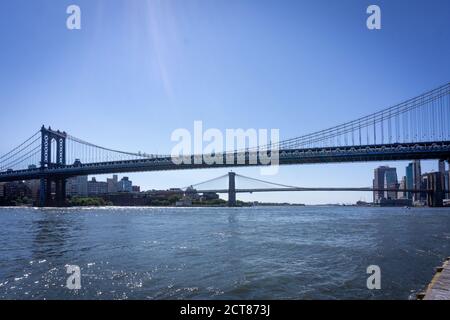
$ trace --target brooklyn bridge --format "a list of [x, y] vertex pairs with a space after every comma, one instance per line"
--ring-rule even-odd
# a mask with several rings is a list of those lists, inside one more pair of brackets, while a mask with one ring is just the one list
[[[275, 149], [279, 157], [279, 165], [292, 165], [349, 162], [357, 162], [431, 159], [448, 162], [450, 158], [450, 82], [440, 87], [374, 113], [327, 129], [255, 148], [229, 151], [213, 155], [223, 157], [223, 162], [211, 164], [204, 161], [206, 155], [189, 155], [191, 161], [179, 163], [170, 155], [162, 155], [122, 151], [97, 145], [72, 136], [66, 132], [43, 126], [25, 141], [0, 157], [0, 182], [31, 180], [40, 180], [39, 206], [62, 205], [66, 197], [66, 182], [68, 178], [84, 175], [136, 172], [234, 167], [243, 167], [260, 165], [260, 160], [255, 163], [252, 159], [261, 157], [259, 151], [264, 150], [270, 155]], [[285, 186], [287, 191], [377, 191], [372, 188], [306, 188]], [[212, 190], [218, 192], [228, 192], [231, 198], [238, 192], [272, 192], [274, 188], [245, 190], [235, 189], [230, 175], [230, 187], [226, 190]], [[410, 192], [422, 192], [433, 193], [431, 197], [439, 197], [446, 190], [406, 190]], [[55, 191], [54, 198], [51, 193], [53, 183]]]

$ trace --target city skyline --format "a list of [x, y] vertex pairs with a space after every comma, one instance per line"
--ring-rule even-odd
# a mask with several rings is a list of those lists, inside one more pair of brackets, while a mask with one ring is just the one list
[[423, 206], [433, 204], [433, 199], [425, 192], [411, 192], [406, 190], [433, 190], [435, 194], [438, 192], [442, 192], [440, 196], [442, 200], [449, 199], [450, 171], [446, 166], [444, 161], [439, 161], [439, 171], [423, 172], [420, 160], [414, 160], [407, 165], [403, 172], [397, 172], [397, 168], [386, 166], [380, 166], [374, 169], [373, 188], [389, 189], [393, 191], [373, 191], [373, 203], [376, 204], [392, 206], [411, 206], [416, 205]]
[[[430, 205], [431, 200], [425, 192], [413, 193], [406, 190], [432, 190], [439, 193], [438, 187], [443, 191], [442, 198], [447, 204], [450, 194], [450, 171], [443, 160], [439, 162], [439, 171], [422, 171], [422, 164], [420, 160], [414, 160], [401, 170], [397, 172], [397, 168], [384, 165], [374, 168], [372, 186], [360, 186], [360, 188], [388, 189], [390, 190], [374, 190], [372, 202], [361, 198], [356, 204], [369, 204], [385, 206], [397, 206]], [[178, 187], [172, 187], [164, 189], [142, 189], [131, 181], [128, 176], [122, 175], [121, 180], [117, 174], [101, 176], [106, 178], [101, 180], [92, 175], [82, 175], [67, 179], [66, 186], [66, 193], [69, 198], [78, 197], [101, 197], [123, 193], [132, 193], [137, 194], [154, 193], [164, 195], [164, 191], [170, 192], [164, 197], [170, 197], [171, 193], [189, 199], [189, 194], [198, 190], [225, 190], [229, 188], [228, 178], [222, 179], [220, 185], [202, 184], [200, 188], [190, 186], [182, 188]], [[40, 184], [39, 180], [29, 180], [24, 182], [0, 183], [0, 198], [10, 199], [25, 197], [30, 197], [36, 205], [39, 201], [39, 194]], [[236, 189], [252, 189], [265, 188], [270, 185], [260, 179], [259, 187], [252, 185], [243, 186], [239, 183], [235, 184]], [[249, 193], [239, 193], [239, 201], [244, 201], [248, 203], [268, 203], [270, 202], [254, 200], [250, 196], [250, 200], [244, 200], [242, 196]], [[130, 205], [145, 205], [143, 201], [134, 203], [131, 199], [126, 202], [121, 202]], [[227, 194], [214, 194], [215, 197], [228, 200]], [[283, 204], [304, 204], [288, 201]], [[354, 205], [355, 203], [347, 203], [342, 202], [338, 204]], [[184, 195], [177, 192], [182, 190], [186, 191]], [[187, 207], [192, 204], [183, 204]], [[440, 180], [437, 185], [435, 180]], [[54, 186], [51, 193], [55, 192]]]
[[[371, 113], [421, 93], [448, 81], [449, 45], [447, 41], [435, 41], [428, 36], [431, 32], [445, 39], [449, 37], [447, 1], [438, 1], [430, 6], [420, 3], [380, 1], [384, 24], [381, 30], [369, 31], [366, 27], [366, 5], [348, 2], [336, 3], [287, 3], [283, 8], [266, 2], [258, 13], [245, 3], [185, 4], [176, 1], [129, 3], [121, 1], [77, 1], [83, 12], [82, 30], [68, 31], [65, 26], [67, 1], [55, 6], [51, 1], [43, 1], [39, 4], [18, 1], [7, 4], [0, 14], [5, 27], [0, 30], [5, 49], [0, 54], [0, 64], [5, 71], [0, 77], [3, 92], [0, 102], [5, 106], [0, 124], [4, 130], [13, 131], [10, 119], [21, 115], [21, 120], [13, 129], [22, 132], [43, 124], [63, 129], [71, 134], [99, 144], [120, 149], [156, 153], [169, 153], [172, 146], [170, 134], [179, 127], [191, 129], [195, 120], [203, 120], [206, 126], [223, 130], [227, 128], [280, 128], [281, 138], [288, 138], [323, 129], [348, 120]], [[302, 186], [343, 186], [356, 187], [370, 185], [372, 170], [380, 164], [403, 168], [407, 162], [382, 163], [311, 165], [283, 167], [273, 181]], [[187, 185], [226, 173], [226, 168], [197, 171], [129, 174], [130, 178], [145, 189], [162, 189]], [[308, 193], [242, 195], [243, 200], [313, 203], [348, 202], [371, 199], [371, 193], [339, 193], [327, 195]], [[0, 155], [21, 141], [22, 137], [13, 135], [0, 141]], [[259, 169], [247, 168], [234, 170], [255, 177], [259, 175]], [[424, 171], [438, 170], [436, 162], [423, 161]], [[426, 69], [420, 66], [424, 58], [429, 62]], [[422, 19], [424, 11], [434, 19]], [[406, 47], [409, 55], [402, 55]]]

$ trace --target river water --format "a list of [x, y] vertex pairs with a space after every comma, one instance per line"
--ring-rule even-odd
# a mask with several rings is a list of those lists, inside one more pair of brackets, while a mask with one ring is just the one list
[[[450, 256], [450, 209], [423, 208], [308, 207], [200, 208], [80, 208], [60, 209], [0, 208], [0, 299], [9, 299], [409, 299], [427, 285], [434, 273], [434, 267], [441, 265], [446, 256]], [[381, 272], [381, 290], [369, 290], [366, 286], [368, 265], [379, 265]], [[68, 276], [66, 265], [79, 265], [81, 289], [73, 290], [66, 287]]]

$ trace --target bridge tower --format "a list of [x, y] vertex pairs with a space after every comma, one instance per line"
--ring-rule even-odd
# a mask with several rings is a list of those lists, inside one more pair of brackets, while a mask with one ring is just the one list
[[441, 173], [439, 172], [434, 172], [432, 173], [428, 173], [427, 176], [427, 189], [432, 191], [427, 194], [427, 203], [429, 207], [442, 207], [443, 205], [444, 193], [444, 189], [442, 184]]
[[[48, 129], [42, 126], [41, 131], [41, 158], [40, 167], [41, 169], [52, 168], [66, 165], [66, 141], [67, 135], [65, 132], [53, 131], [50, 126]], [[55, 185], [55, 198], [57, 206], [63, 206], [66, 198], [66, 177], [52, 176], [50, 173], [40, 178], [40, 185], [39, 206], [43, 207], [52, 204], [52, 181]]]
[[236, 197], [235, 178], [235, 173], [233, 172], [229, 172], [228, 175], [229, 179], [228, 196], [228, 205], [229, 207], [233, 207], [236, 206]]

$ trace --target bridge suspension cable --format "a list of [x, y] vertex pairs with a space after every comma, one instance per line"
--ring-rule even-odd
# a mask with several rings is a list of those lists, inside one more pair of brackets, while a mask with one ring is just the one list
[[401, 103], [377, 112], [343, 124], [291, 139], [283, 140], [278, 143], [272, 143], [240, 151], [274, 150], [330, 147], [360, 145], [372, 145], [413, 142], [423, 142], [450, 139], [450, 83], [447, 84]]
[[205, 185], [205, 184], [217, 181], [221, 179], [229, 177], [228, 176], [228, 174], [224, 174], [224, 175], [211, 179], [198, 183], [185, 187], [184, 187], [180, 189], [184, 190], [188, 188], [193, 187], [191, 188], [197, 187], [201, 185]]
[[267, 184], [279, 187], [286, 188], [300, 188], [300, 187], [289, 185], [281, 184], [268, 181], [263, 180], [261, 179], [253, 178], [238, 174], [236, 174], [236, 177], [239, 177], [248, 180], [261, 183]]
[[116, 161], [121, 161], [139, 159], [154, 159], [167, 156], [158, 155], [143, 153], [136, 153], [117, 150], [100, 146], [83, 140], [67, 134], [67, 144], [66, 148], [67, 156], [67, 163], [72, 164], [77, 160], [83, 163], [94, 163]]
[[[361, 118], [336, 126], [294, 138], [237, 151], [225, 151], [224, 155], [237, 152], [255, 152], [265, 150], [287, 150], [317, 148], [334, 148], [358, 146], [389, 145], [428, 142], [437, 143], [450, 141], [450, 82], [442, 86], [411, 99]], [[55, 150], [59, 144], [54, 140], [62, 135], [66, 142], [63, 146], [65, 156], [63, 161], [59, 160], [58, 165], [71, 165], [77, 163], [87, 164], [147, 159], [164, 160], [170, 159], [170, 155], [161, 155], [121, 151], [100, 146], [60, 132], [54, 132], [50, 143], [51, 157], [56, 157], [56, 152], [61, 154], [61, 150]], [[0, 171], [26, 169], [29, 165], [42, 166], [38, 148], [43, 148], [41, 138], [38, 131], [18, 146], [0, 157]]]
[[[240, 180], [235, 179], [235, 192], [265, 192], [288, 191], [345, 191], [368, 192], [372, 192], [376, 190], [380, 190], [384, 192], [417, 192], [415, 193], [424, 192], [431, 192], [431, 189], [425, 189], [379, 188], [374, 188], [373, 186], [355, 187], [302, 187], [277, 183], [260, 179], [250, 177], [238, 174], [234, 177], [253, 182], [257, 182], [259, 185], [243, 186]], [[229, 192], [229, 187], [228, 186], [216, 187], [209, 187], [200, 189], [196, 188], [195, 189], [198, 193], [207, 192], [215, 192], [220, 193]], [[218, 180], [228, 176], [228, 174], [193, 185], [194, 186], [203, 185], [215, 180]], [[265, 186], [261, 186], [262, 183]], [[271, 186], [277, 186], [275, 188]]]
[[39, 163], [39, 157], [41, 146], [41, 138], [38, 131], [29, 138], [16, 147], [11, 150], [0, 157], [0, 172], [6, 170], [16, 170], [25, 169], [29, 167], [27, 166], [33, 165], [37, 166]]

